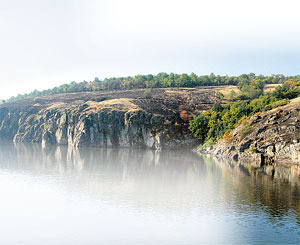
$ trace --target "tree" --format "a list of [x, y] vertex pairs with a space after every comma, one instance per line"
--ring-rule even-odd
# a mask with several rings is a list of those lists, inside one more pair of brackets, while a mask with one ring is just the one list
[[219, 92], [215, 92], [217, 93], [215, 94], [217, 99], [221, 100], [224, 99], [224, 94], [222, 94], [222, 93], [218, 91]]
[[207, 135], [208, 129], [208, 125], [209, 119], [205, 116], [201, 114], [197, 116], [191, 121], [190, 122], [189, 129], [190, 129], [192, 133], [195, 137], [203, 142], [204, 142], [205, 139]]
[[229, 96], [230, 100], [234, 100], [236, 97], [236, 92], [233, 90], [231, 90], [229, 94]]

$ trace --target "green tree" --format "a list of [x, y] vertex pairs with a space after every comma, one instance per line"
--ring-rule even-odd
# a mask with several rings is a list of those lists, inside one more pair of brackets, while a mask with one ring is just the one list
[[205, 116], [201, 114], [197, 116], [190, 122], [189, 128], [194, 136], [200, 140], [204, 142], [205, 139], [207, 135], [208, 129], [208, 125], [209, 119]]

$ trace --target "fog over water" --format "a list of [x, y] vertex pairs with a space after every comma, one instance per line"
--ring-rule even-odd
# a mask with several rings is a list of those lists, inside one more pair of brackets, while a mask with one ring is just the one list
[[77, 150], [63, 147], [42, 149], [39, 145], [23, 145], [1, 144], [0, 151], [0, 244], [186, 244], [295, 244], [299, 242], [300, 204], [299, 177], [294, 170], [282, 170], [282, 176], [275, 179], [255, 172], [251, 168], [238, 167], [187, 151], [155, 151], [145, 150], [82, 148]]

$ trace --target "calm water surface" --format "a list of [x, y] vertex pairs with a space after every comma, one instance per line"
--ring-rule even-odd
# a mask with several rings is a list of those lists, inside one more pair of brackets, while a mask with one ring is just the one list
[[0, 148], [0, 244], [114, 244], [118, 245], [127, 244], [133, 245], [185, 244], [299, 244], [300, 230], [300, 187], [297, 179], [291, 183], [283, 179], [272, 179], [266, 175], [255, 174], [246, 168], [232, 166], [203, 157], [187, 151], [166, 151], [160, 152], [124, 149], [119, 150], [88, 148], [73, 150], [62, 147], [45, 149], [35, 145], [18, 145], [2, 144]]

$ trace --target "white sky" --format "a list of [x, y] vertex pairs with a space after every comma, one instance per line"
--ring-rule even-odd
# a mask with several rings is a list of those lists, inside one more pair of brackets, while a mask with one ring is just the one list
[[290, 75], [300, 74], [300, 19], [299, 14], [300, 0], [156, 0], [24, 0], [0, 0], [0, 98], [4, 99], [16, 94], [49, 88], [73, 81], [91, 80], [96, 76], [100, 78], [164, 72], [207, 74], [211, 73], [235, 75], [252, 72], [265, 75], [279, 73]]

